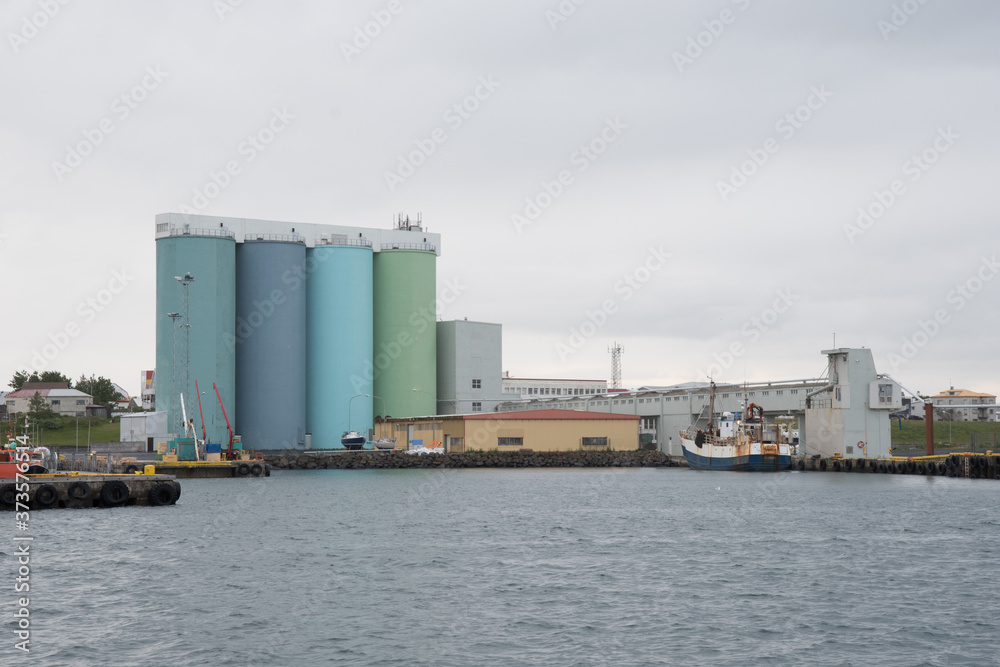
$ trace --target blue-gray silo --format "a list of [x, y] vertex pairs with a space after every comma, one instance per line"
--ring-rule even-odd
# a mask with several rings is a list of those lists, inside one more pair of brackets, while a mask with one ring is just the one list
[[303, 449], [306, 417], [306, 287], [303, 281], [305, 277], [306, 247], [300, 235], [254, 234], [236, 248], [236, 323], [235, 328], [237, 433], [241, 435], [243, 447], [261, 449]]
[[[203, 393], [202, 400], [206, 431], [211, 442], [228, 443], [228, 429], [212, 385], [216, 382], [231, 423], [235, 417], [235, 241], [233, 233], [223, 227], [198, 229], [186, 227], [170, 228], [170, 235], [157, 238], [156, 287], [156, 365], [157, 409], [168, 411], [168, 429], [179, 436], [183, 432], [179, 396], [183, 392], [188, 418], [193, 418], [200, 438], [200, 429], [195, 381]], [[180, 279], [189, 273], [193, 279], [188, 285], [188, 313], [184, 307], [184, 287]]]
[[373, 253], [370, 243], [363, 239], [350, 239], [317, 246], [307, 251], [307, 408], [306, 423], [314, 449], [330, 449], [342, 447], [340, 439], [344, 431], [355, 430], [366, 436], [373, 423], [372, 398], [373, 294]]

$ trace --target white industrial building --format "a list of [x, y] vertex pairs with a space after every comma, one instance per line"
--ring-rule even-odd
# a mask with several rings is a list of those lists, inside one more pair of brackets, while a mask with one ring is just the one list
[[502, 379], [503, 394], [509, 401], [517, 398], [528, 399], [546, 397], [593, 395], [605, 393], [608, 389], [606, 380], [558, 379], [526, 378], [514, 378], [505, 373]]
[[[809, 379], [748, 383], [744, 385], [716, 385], [715, 409], [718, 413], [743, 411], [747, 402], [759, 404], [764, 410], [766, 418], [787, 417], [797, 422], [800, 437], [799, 453], [803, 455], [841, 456], [852, 458], [890, 456], [889, 412], [902, 406], [901, 387], [892, 380], [876, 373], [871, 350], [865, 349], [841, 348], [822, 352], [828, 357], [828, 369], [825, 377]], [[624, 392], [592, 395], [550, 396], [504, 402], [498, 406], [499, 412], [553, 408], [640, 415], [640, 432], [652, 433], [658, 449], [672, 455], [681, 455], [679, 433], [702, 416], [709, 399], [708, 383], [689, 383], [664, 387], [644, 387]]]

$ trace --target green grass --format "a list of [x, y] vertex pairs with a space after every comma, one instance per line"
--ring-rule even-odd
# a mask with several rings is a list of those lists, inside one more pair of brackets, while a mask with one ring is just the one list
[[[90, 424], [90, 442], [116, 442], [120, 440], [120, 423], [117, 419], [111, 424], [108, 419], [92, 418], [79, 418], [79, 443], [81, 448], [86, 448], [88, 440], [88, 420]], [[32, 444], [50, 447], [72, 447], [77, 444], [77, 418], [63, 417], [55, 419], [59, 427], [55, 429], [46, 429], [41, 433], [40, 443], [33, 440]], [[8, 431], [8, 427], [5, 423], [3, 432], [5, 442]], [[22, 433], [20, 426], [24, 424], [22, 419], [19, 425], [18, 435]]]
[[[935, 421], [934, 426], [934, 441], [936, 445], [943, 446], [970, 447], [975, 439], [976, 448], [981, 450], [992, 449], [1000, 452], [1000, 422], [947, 422]], [[921, 447], [925, 445], [925, 421], [903, 421], [901, 430], [898, 420], [891, 420], [890, 426], [892, 446], [909, 444]]]

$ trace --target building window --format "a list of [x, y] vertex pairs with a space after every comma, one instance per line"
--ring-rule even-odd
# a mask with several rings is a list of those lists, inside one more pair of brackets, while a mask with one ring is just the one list
[[518, 447], [523, 446], [523, 437], [498, 437], [498, 446], [514, 446]]
[[723, 395], [722, 393], [722, 398], [727, 399], [729, 398], [729, 394], [728, 393], [724, 393]]
[[54, 405], [59, 405], [61, 404], [60, 399], [52, 399], [51, 404], [51, 405], [56, 406]]
[[472, 411], [475, 412], [481, 412], [482, 410], [482, 403], [480, 402], [473, 402], [472, 405]]
[[76, 403], [78, 405], [85, 405], [85, 401], [83, 400], [77, 400]]
[[608, 437], [582, 437], [582, 446], [587, 447], [608, 447]]
[[84, 412], [76, 412], [75, 415], [77, 417], [82, 417], [86, 416]]
[[762, 396], [767, 396], [769, 395], [769, 391], [763, 391], [761, 392]]
[[793, 389], [789, 391], [791, 392], [789, 393], [794, 394], [798, 394], [799, 392], [799, 390], [797, 389]]
[[472, 379], [472, 388], [475, 389], [481, 389], [481, 379]]
[[774, 393], [776, 393], [776, 395], [783, 395], [783, 390], [778, 390]]

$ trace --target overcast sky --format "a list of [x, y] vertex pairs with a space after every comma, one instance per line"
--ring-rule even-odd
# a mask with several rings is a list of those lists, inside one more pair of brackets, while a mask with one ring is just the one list
[[3, 109], [0, 113], [0, 250], [5, 287], [0, 345], [0, 380], [21, 368], [105, 375], [132, 392], [155, 359], [155, 214], [185, 208], [209, 215], [389, 227], [396, 212], [421, 213], [428, 229], [443, 235], [437, 282], [459, 284], [462, 295], [438, 314], [504, 324], [504, 368], [517, 377], [610, 378], [609, 343], [623, 343], [623, 376], [626, 387], [715, 379], [734, 382], [816, 377], [825, 370], [824, 350], [834, 345], [872, 348], [878, 368], [917, 392], [936, 393], [949, 385], [1000, 394], [997, 157], [1000, 152], [1000, 6], [988, 0], [705, 1], [593, 0], [479, 2], [434, 0], [277, 3], [260, 0], [197, 2], [10, 0], [0, 9]]

